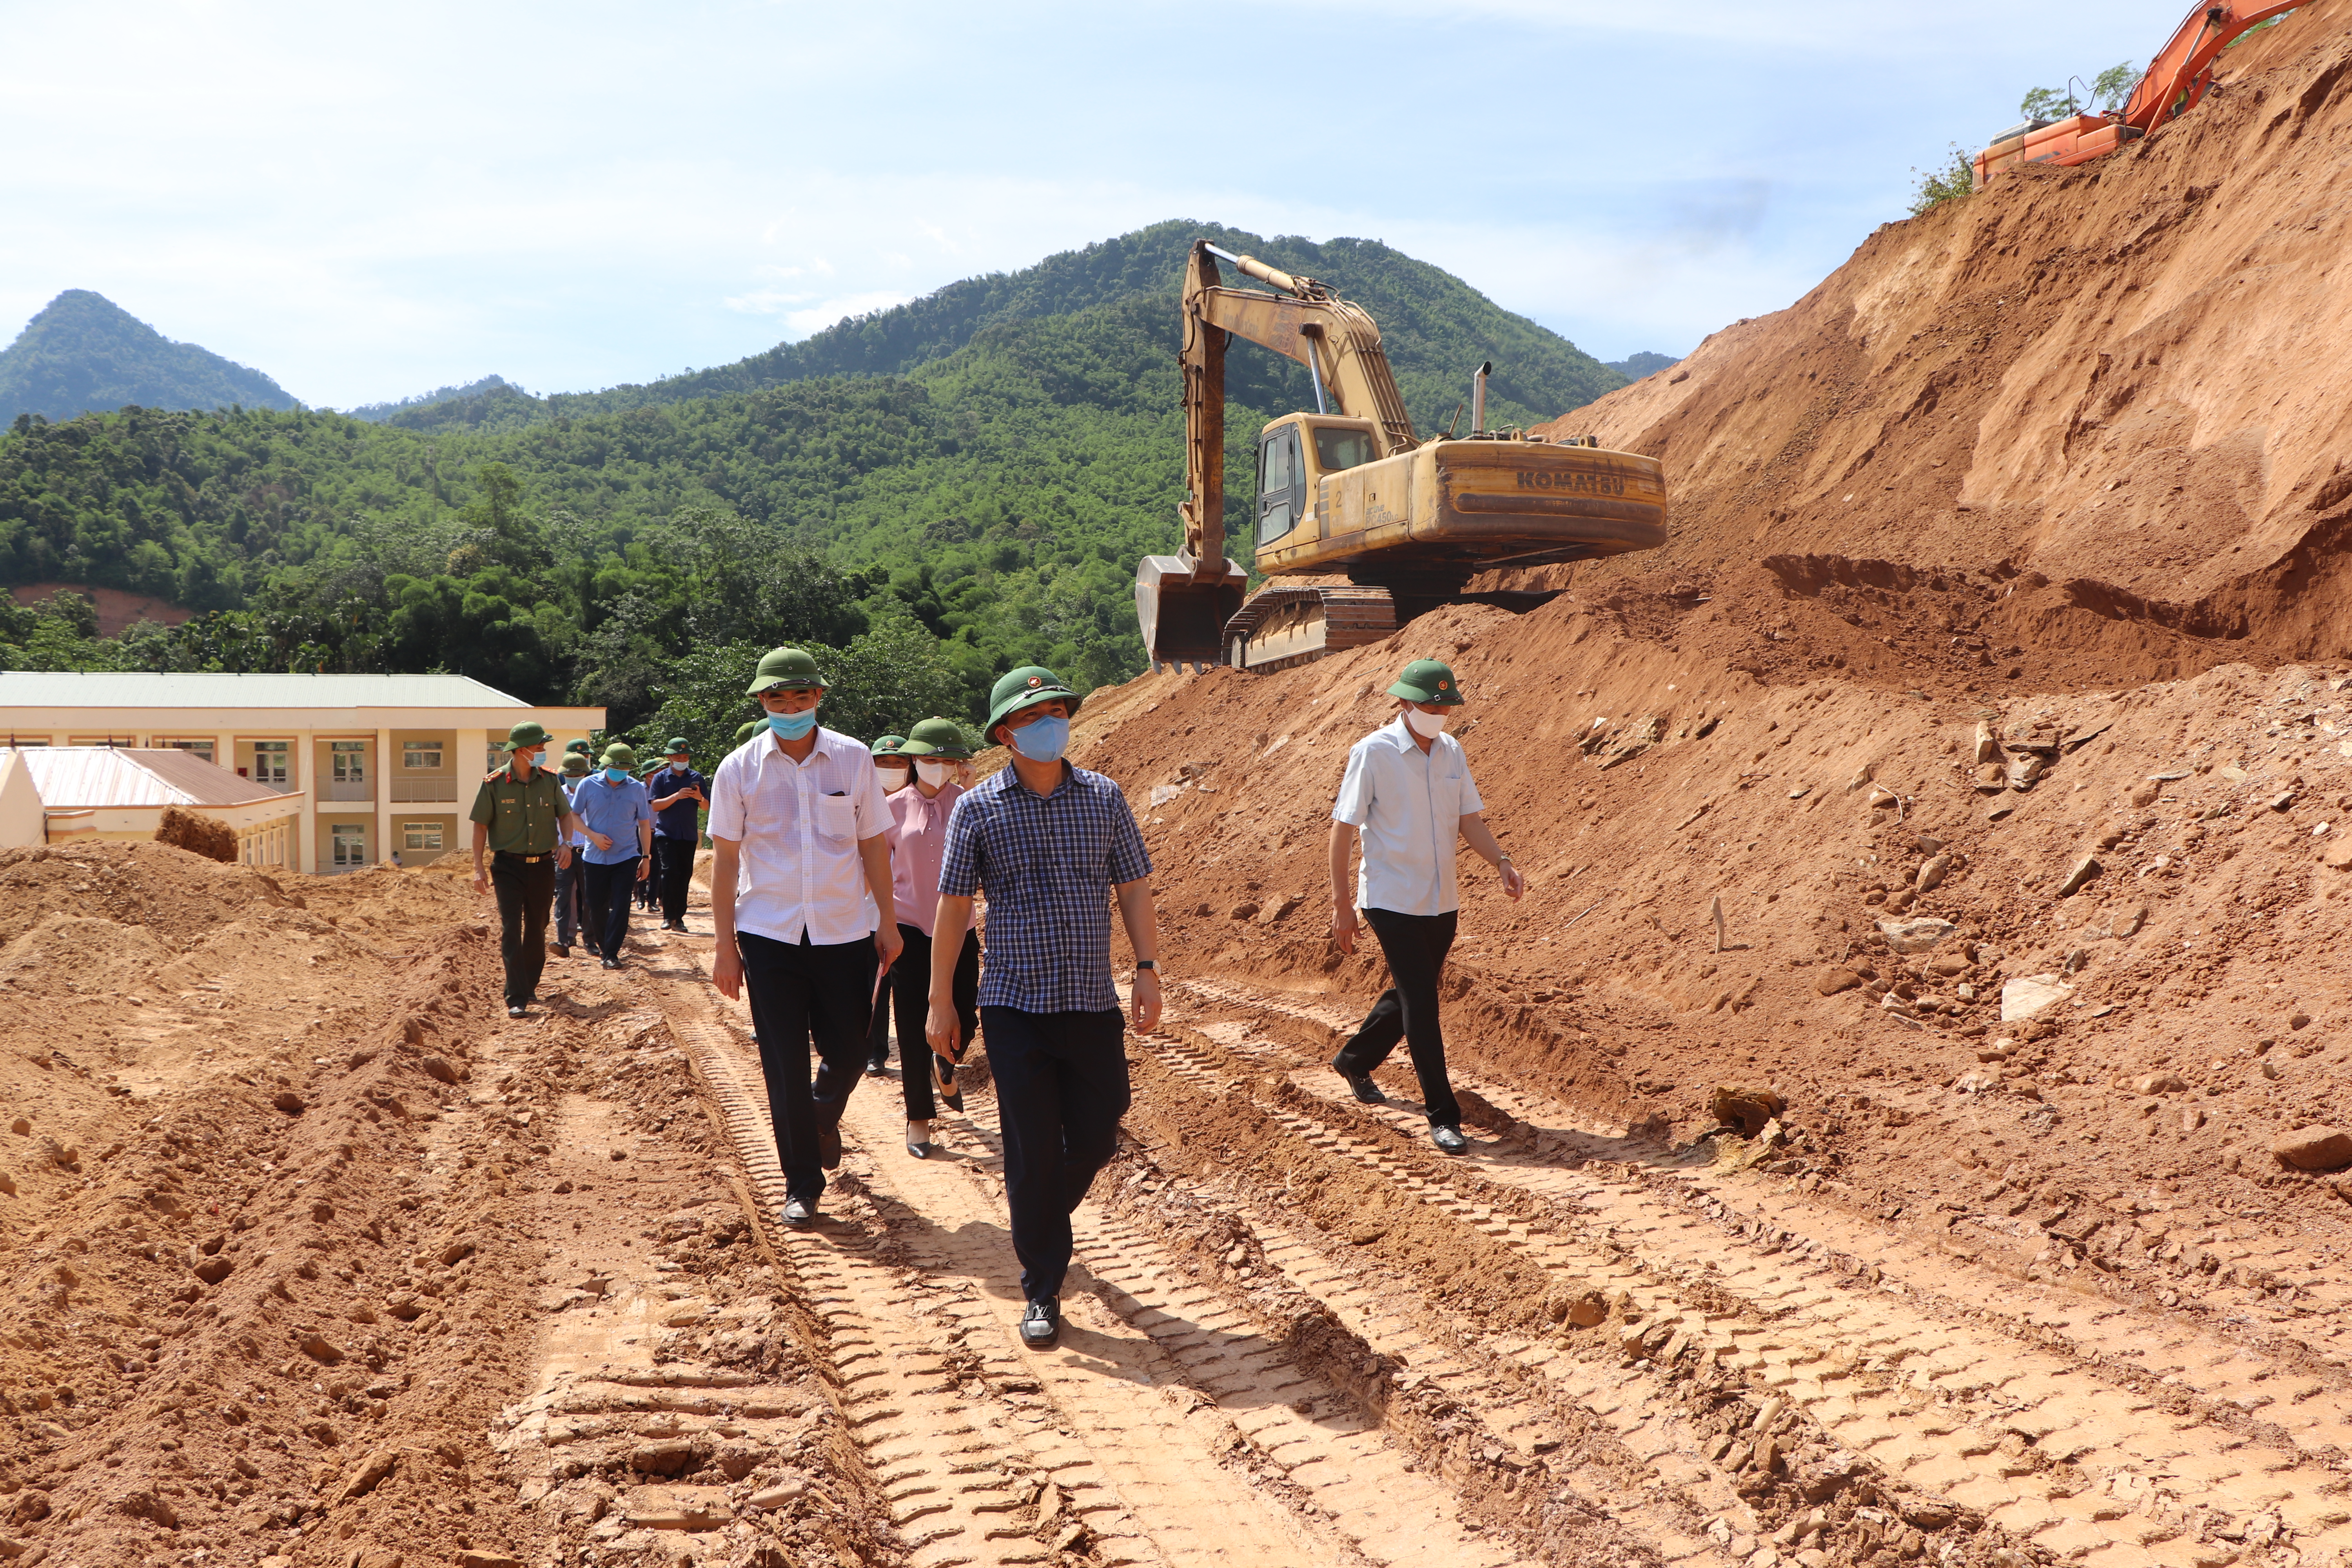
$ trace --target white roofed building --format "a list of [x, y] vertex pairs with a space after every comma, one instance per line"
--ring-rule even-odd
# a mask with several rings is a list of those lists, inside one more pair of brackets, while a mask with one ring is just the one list
[[[346, 871], [395, 858], [415, 866], [467, 843], [465, 817], [480, 778], [505, 761], [495, 750], [515, 723], [535, 719], [555, 737], [554, 750], [604, 726], [603, 708], [538, 707], [460, 675], [342, 675], [0, 671], [0, 748], [171, 751], [199, 758], [259, 792], [252, 802], [181, 803], [211, 816], [272, 798], [293, 801], [285, 864], [304, 872]], [[173, 764], [136, 761], [133, 773], [110, 773], [117, 790], [139, 791], [138, 774], [183, 789], [205, 780]], [[83, 763], [30, 764], [36, 783], [52, 772], [63, 788]], [[46, 810], [69, 809], [42, 790]]]
[[236, 832], [242, 864], [292, 867], [304, 795], [240, 778], [183, 750], [61, 746], [0, 752], [28, 778], [42, 805], [37, 833], [18, 842], [73, 843], [91, 839], [153, 839], [166, 810], [175, 805], [224, 823]]

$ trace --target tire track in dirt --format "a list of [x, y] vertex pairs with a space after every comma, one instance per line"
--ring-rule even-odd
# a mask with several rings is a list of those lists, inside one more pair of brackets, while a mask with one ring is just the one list
[[[2308, 1414], [2299, 1436], [2276, 1426], [2249, 1432], [2242, 1407], [2190, 1401], [2187, 1384], [2124, 1377], [2070, 1342], [2007, 1332], [1999, 1311], [2032, 1314], [2024, 1286], [1992, 1272], [1874, 1237], [1853, 1222], [1780, 1198], [1769, 1221], [1749, 1218], [1714, 1172], [1688, 1168], [1612, 1176], [1584, 1160], [1624, 1158], [1624, 1144], [1594, 1132], [1548, 1133], [1540, 1154], [1491, 1145], [1474, 1164], [1450, 1166], [1419, 1151], [1421, 1119], [1398, 1107], [1365, 1108], [1341, 1097], [1336, 1078], [1225, 1019], [1210, 1019], [1202, 1072], [1277, 1069], [1336, 1145], [1370, 1126], [1385, 1127], [1416, 1152], [1409, 1161], [1353, 1145], [1345, 1151], [1411, 1184], [1433, 1176], [1466, 1214], [1468, 1192], [1531, 1215], [1567, 1217], [1662, 1281], [1697, 1281], [1737, 1313], [1684, 1314], [1684, 1329], [1715, 1353], [1812, 1414], [1842, 1442], [1914, 1485], [1935, 1489], [2047, 1551], [2121, 1563], [2189, 1563], [2231, 1550], [2208, 1542], [2292, 1542], [2307, 1552], [2352, 1547], [2333, 1391], [2315, 1386], [2296, 1391]], [[2156, 1324], [2107, 1303], [2063, 1321], [2110, 1350], [2152, 1343]], [[1338, 1021], [1223, 983], [1186, 987], [1224, 1014], [1286, 1014], [1328, 1028]], [[2170, 1324], [2175, 1363], [2245, 1356], [2245, 1346], [2180, 1333]], [[1532, 1233], [1526, 1245], [1569, 1268], [1591, 1268], [1601, 1249]], [[1559, 1119], [1507, 1092], [1476, 1085], [1494, 1106]], [[1852, 1288], [1870, 1258], [1892, 1286], [1857, 1297]], [[2216, 1389], [2260, 1381], [2263, 1367], [2246, 1367]]]
[[[1479, 1540], [1477, 1510], [1458, 1494], [1454, 1475], [1428, 1479], [1409, 1440], [1400, 1440], [1367, 1401], [1361, 1384], [1390, 1370], [1360, 1339], [1341, 1346], [1316, 1343], [1315, 1327], [1339, 1322], [1328, 1305], [1307, 1292], [1289, 1301], [1255, 1300], [1187, 1267], [1187, 1248], [1129, 1205], [1103, 1194], [1119, 1184], [1108, 1173], [1074, 1217], [1079, 1260], [1102, 1301], [1151, 1341], [1172, 1364], [1168, 1372], [1225, 1417], [1266, 1468], [1295, 1489], [1295, 1500], [1370, 1560], [1484, 1567], [1524, 1561], [1501, 1542]], [[1001, 1184], [1001, 1138], [992, 1098], [974, 1095], [969, 1117], [988, 1154], [969, 1163], [971, 1175], [992, 1188]], [[1146, 1058], [1162, 1043], [1154, 1039], [1142, 1048]], [[1385, 1391], [1369, 1403], [1386, 1405]]]
[[[947, 1160], [893, 1162], [886, 1180], [870, 1151], [898, 1146], [897, 1098], [869, 1086], [853, 1099], [845, 1130], [850, 1152], [827, 1194], [825, 1221], [809, 1232], [773, 1227], [779, 1250], [831, 1338], [849, 1423], [880, 1476], [917, 1564], [1042, 1563], [1291, 1565], [1391, 1561], [1360, 1556], [1328, 1523], [1269, 1483], [1251, 1440], [1187, 1384], [1181, 1369], [1149, 1338], [1087, 1295], [1073, 1290], [1060, 1352], [1031, 1356], [1017, 1347], [1020, 1299], [999, 1195]], [[671, 1023], [712, 1085], [763, 1208], [773, 1215], [784, 1197], [753, 1050], [713, 996], [671, 987]], [[1481, 1568], [1499, 1560], [1486, 1554], [1452, 1560]]]

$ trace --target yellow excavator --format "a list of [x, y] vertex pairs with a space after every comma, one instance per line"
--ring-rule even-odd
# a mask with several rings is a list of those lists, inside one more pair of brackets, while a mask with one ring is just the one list
[[[1141, 632], [1154, 666], [1276, 668], [1384, 638], [1420, 613], [1467, 598], [1528, 607], [1548, 595], [1464, 595], [1467, 579], [1484, 570], [1567, 562], [1657, 547], [1664, 542], [1665, 493], [1660, 463], [1647, 456], [1601, 449], [1593, 437], [1551, 441], [1519, 431], [1485, 428], [1486, 364], [1473, 375], [1469, 434], [1417, 438], [1370, 314], [1318, 282], [1198, 240], [1190, 252], [1182, 297], [1187, 481], [1180, 552], [1142, 558], [1135, 586]], [[1236, 335], [1307, 366], [1317, 408], [1271, 421], [1258, 435], [1254, 542], [1256, 569], [1266, 577], [1328, 579], [1247, 591], [1248, 573], [1224, 554], [1224, 353]], [[1276, 292], [1224, 286], [1220, 259]]]

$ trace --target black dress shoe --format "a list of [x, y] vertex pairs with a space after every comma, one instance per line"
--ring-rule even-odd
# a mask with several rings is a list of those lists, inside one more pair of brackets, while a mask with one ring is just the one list
[[527, 1016], [527, 1010], [521, 1004], [509, 1004], [507, 1009], [509, 1018], [521, 1018]]
[[837, 1124], [821, 1124], [818, 1131], [818, 1146], [821, 1168], [829, 1170], [838, 1168], [842, 1158], [842, 1142]]
[[606, 957], [602, 960], [602, 967], [607, 970], [618, 970], [621, 966], [617, 959], [611, 957]]
[[1356, 1099], [1362, 1103], [1377, 1105], [1387, 1102], [1385, 1094], [1366, 1073], [1352, 1072], [1341, 1066], [1336, 1057], [1330, 1064], [1348, 1084]]
[[815, 1206], [812, 1201], [797, 1197], [788, 1198], [783, 1207], [782, 1215], [785, 1225], [795, 1227], [803, 1227], [814, 1224], [816, 1216]]
[[1432, 1142], [1440, 1150], [1449, 1154], [1464, 1154], [1469, 1150], [1469, 1143], [1458, 1128], [1447, 1125], [1438, 1124], [1431, 1126]]
[[1053, 1349], [1057, 1343], [1060, 1325], [1058, 1299], [1049, 1297], [1029, 1300], [1019, 1326], [1020, 1340], [1025, 1347], [1034, 1350]]
[[571, 947], [569, 943], [558, 942], [552, 945], [552, 950], [557, 956], [567, 958], [571, 955]]
[[887, 1058], [874, 1058], [866, 1063], [866, 1069], [867, 1076], [881, 1077], [886, 1074], [887, 1067]]

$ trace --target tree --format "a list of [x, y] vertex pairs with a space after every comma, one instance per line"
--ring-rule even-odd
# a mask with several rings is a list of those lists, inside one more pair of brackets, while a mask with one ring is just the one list
[[2099, 73], [2092, 81], [2087, 99], [2077, 99], [2071, 88], [2060, 89], [2038, 87], [2028, 91], [2021, 102], [2020, 111], [2027, 120], [2055, 121], [2087, 112], [2110, 115], [2120, 111], [2141, 74], [2130, 61], [2124, 61]]

